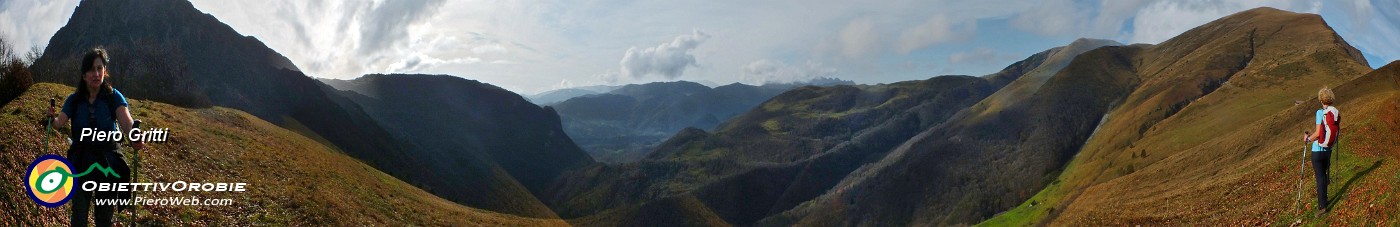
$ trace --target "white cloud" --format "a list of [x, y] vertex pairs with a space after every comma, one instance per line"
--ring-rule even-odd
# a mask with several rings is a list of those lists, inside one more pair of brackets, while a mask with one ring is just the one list
[[827, 67], [812, 61], [808, 61], [803, 64], [790, 65], [776, 62], [768, 59], [762, 59], [750, 63], [743, 66], [743, 77], [742, 82], [755, 84], [778, 83], [788, 83], [793, 82], [806, 81], [817, 78], [829, 78], [837, 76], [838, 70], [834, 68]]
[[245, 35], [254, 36], [290, 59], [309, 76], [333, 78], [353, 78], [367, 73], [408, 72], [445, 64], [471, 62], [472, 56], [448, 56], [436, 51], [444, 49], [443, 43], [460, 41], [455, 37], [434, 32], [424, 27], [431, 26], [430, 20], [438, 16], [445, 1], [439, 0], [380, 1], [372, 0], [332, 1], [277, 1], [273, 0], [231, 1], [194, 0], [194, 5], [200, 10], [213, 15]]
[[1150, 43], [1154, 44], [1164, 41], [1190, 29], [1235, 12], [1233, 9], [1223, 9], [1215, 3], [1199, 1], [1191, 2], [1159, 1], [1140, 9], [1137, 19], [1133, 21], [1134, 32], [1129, 40], [1133, 43]]
[[976, 63], [980, 64], [987, 63], [1003, 63], [1007, 61], [1013, 61], [1019, 58], [1018, 56], [1010, 55], [1005, 55], [988, 48], [978, 48], [968, 51], [959, 52], [949, 55], [948, 59], [950, 63], [957, 64], [963, 64]]
[[1254, 8], [1266, 6], [1293, 11], [1315, 13], [1321, 9], [1314, 3], [1303, 1], [1280, 0], [1233, 1], [1219, 0], [1207, 0], [1203, 1], [1159, 1], [1148, 5], [1141, 9], [1133, 22], [1134, 32], [1130, 39], [1131, 43], [1158, 43], [1176, 36], [1190, 29], [1231, 14]]
[[1089, 6], [1084, 1], [1064, 0], [1050, 0], [1039, 3], [1039, 6], [1033, 8], [1027, 11], [1019, 13], [1016, 17], [1011, 20], [1011, 24], [1016, 28], [1045, 36], [1049, 36], [1080, 33], [1076, 30], [1082, 29], [1090, 17]]
[[1092, 38], [1122, 40], [1126, 37], [1128, 21], [1135, 17], [1143, 6], [1151, 2], [1151, 0], [1115, 0], [1113, 1], [1104, 1], [1100, 2], [1097, 8], [1097, 13], [1087, 24], [1086, 30], [1081, 30], [1076, 38]]
[[502, 53], [507, 52], [507, 49], [503, 46], [499, 44], [490, 44], [478, 46], [471, 48], [471, 51], [476, 54], [498, 53]]
[[593, 80], [601, 82], [601, 84], [606, 85], [613, 85], [617, 84], [620, 80], [620, 75], [616, 72], [611, 71], [609, 72], [601, 73], [590, 76]]
[[1254, 8], [1268, 6], [1296, 12], [1318, 13], [1320, 2], [1301, 0], [1196, 0], [1179, 1], [1159, 0], [1049, 0], [1016, 15], [1011, 21], [1014, 28], [1046, 36], [1058, 36], [1112, 39], [1132, 43], [1158, 43], [1197, 26], [1233, 13]]
[[667, 79], [673, 79], [680, 76], [687, 68], [698, 65], [692, 51], [711, 36], [697, 29], [689, 35], [676, 36], [671, 42], [661, 44], [655, 47], [643, 48], [632, 47], [627, 50], [620, 62], [622, 75], [636, 79], [640, 79], [647, 76], [660, 76]]
[[1371, 59], [1376, 66], [1400, 58], [1400, 43], [1394, 42], [1392, 37], [1400, 37], [1400, 10], [1388, 10], [1400, 8], [1400, 1], [1388, 0], [1347, 0], [1325, 1], [1287, 0], [1245, 0], [1241, 1], [1209, 0], [1170, 1], [1164, 0], [1049, 0], [1016, 15], [1011, 22], [1015, 28], [1045, 36], [1057, 36], [1103, 38], [1128, 43], [1159, 43], [1197, 26], [1234, 13], [1258, 7], [1270, 7], [1297, 12], [1321, 14], [1334, 29], [1351, 44], [1366, 53], [1374, 55], [1382, 59]]
[[[1347, 0], [1325, 1], [1281, 0], [1111, 0], [1048, 0], [1036, 2], [1017, 0], [960, 1], [946, 0], [843, 1], [839, 0], [713, 1], [606, 1], [389, 0], [299, 1], [257, 0], [227, 1], [191, 0], [199, 10], [211, 14], [244, 35], [254, 36], [290, 59], [311, 77], [351, 78], [370, 73], [441, 73], [468, 77], [526, 93], [545, 90], [564, 78], [579, 86], [681, 79], [692, 80], [756, 82], [810, 74], [797, 69], [827, 69], [861, 77], [853, 79], [860, 83], [876, 83], [923, 78], [937, 69], [965, 74], [989, 73], [1005, 65], [1005, 61], [978, 61], [1035, 52], [1061, 44], [1054, 40], [1084, 37], [1154, 43], [1215, 18], [1254, 7], [1269, 6], [1292, 11], [1317, 12], [1318, 5], [1335, 8], [1322, 13], [1340, 34], [1359, 49], [1388, 61], [1400, 57], [1400, 45], [1392, 39], [1400, 36], [1400, 8], [1394, 0]], [[71, 14], [77, 0], [0, 0], [0, 30], [24, 49], [33, 44], [43, 45]], [[678, 37], [695, 37], [693, 28], [705, 28], [706, 40], [694, 42], [699, 48], [669, 49], [656, 43]], [[634, 67], [629, 67], [617, 57], [631, 47]], [[967, 48], [935, 48], [965, 41]], [[964, 63], [953, 67], [940, 59], [946, 56], [951, 63], [955, 57]], [[651, 57], [641, 58], [647, 48]]]
[[409, 26], [419, 24], [436, 15], [443, 4], [445, 0], [395, 0], [374, 2], [369, 6], [370, 10], [362, 15], [354, 15], [364, 18], [360, 33], [361, 41], [359, 48], [362, 54], [380, 51], [399, 43], [408, 38], [407, 30]]
[[900, 53], [907, 54], [913, 51], [935, 45], [943, 43], [958, 41], [965, 41], [974, 38], [977, 28], [975, 20], [968, 20], [960, 22], [951, 19], [944, 15], [938, 15], [930, 18], [922, 24], [907, 29], [903, 31], [895, 47]]
[[875, 52], [878, 47], [878, 34], [875, 29], [875, 23], [873, 19], [869, 17], [862, 17], [849, 21], [839, 32], [838, 41], [840, 45], [840, 53], [847, 58], [861, 58], [866, 56]]
[[26, 54], [33, 47], [44, 49], [52, 35], [68, 21], [78, 4], [77, 0], [6, 0], [0, 2], [0, 35], [15, 48], [16, 55]]
[[438, 58], [420, 53], [417, 53], [390, 64], [388, 66], [388, 71], [395, 72], [409, 72], [409, 73], [422, 71], [422, 70], [447, 64], [473, 64], [482, 62], [482, 59], [468, 56], [460, 58], [444, 59]]
[[549, 90], [556, 90], [576, 87], [574, 83], [571, 81], [567, 79], [561, 79], [558, 83], [549, 88], [551, 89]]
[[1324, 16], [1328, 21], [1348, 42], [1362, 51], [1381, 59], [1368, 59], [1373, 66], [1378, 67], [1385, 65], [1400, 58], [1400, 43], [1395, 42], [1395, 37], [1400, 37], [1400, 11], [1392, 9], [1400, 9], [1400, 1], [1372, 0], [1353, 0], [1349, 1], [1339, 1], [1332, 13], [1337, 16], [1328, 18], [1324, 10]]
[[[899, 77], [880, 73], [870, 59], [897, 54], [893, 43], [903, 33], [939, 14], [954, 22], [1007, 15], [1026, 7], [999, 1], [967, 2], [944, 0], [871, 3], [832, 0], [804, 1], [588, 1], [508, 1], [474, 0], [446, 1], [438, 9], [401, 7], [378, 0], [320, 1], [290, 1], [255, 0], [238, 2], [194, 0], [196, 6], [247, 35], [255, 36], [295, 62], [310, 75], [320, 77], [351, 78], [368, 73], [412, 72], [453, 74], [507, 87], [524, 88], [526, 93], [550, 88], [551, 83], [538, 83], [566, 78], [581, 86], [597, 83], [634, 83], [674, 79], [724, 81], [741, 81], [744, 65], [753, 59], [811, 59], [830, 68], [848, 69], [852, 67], [842, 55], [840, 31], [855, 19], [866, 18], [847, 31], [848, 52], [866, 62], [856, 72], [868, 76], [867, 81]], [[652, 69], [626, 68], [615, 56], [632, 46], [634, 55], [650, 47], [655, 40], [676, 38], [676, 31], [688, 31], [693, 28], [705, 28], [706, 35], [714, 35], [702, 44], [724, 48], [696, 48], [684, 55], [696, 59], [694, 64], [652, 64]], [[370, 24], [369, 18], [383, 6], [417, 15], [398, 34], [381, 37], [363, 34], [376, 28], [400, 28]], [[377, 52], [362, 54], [357, 51], [374, 49], [372, 42], [387, 46]], [[420, 6], [433, 6], [435, 2], [415, 2]], [[910, 44], [918, 44], [915, 38], [908, 38]], [[827, 52], [822, 45], [832, 46]]]

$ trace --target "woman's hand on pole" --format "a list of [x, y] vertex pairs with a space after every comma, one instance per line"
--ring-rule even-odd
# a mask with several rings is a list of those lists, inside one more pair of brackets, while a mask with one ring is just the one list
[[60, 127], [66, 127], [67, 121], [69, 120], [67, 115], [56, 111], [56, 106], [55, 99], [51, 98], [49, 107], [47, 112], [45, 113], [46, 119], [50, 121], [50, 125], [55, 129], [57, 129]]
[[56, 103], [55, 99], [51, 98], [49, 100], [49, 104], [45, 117], [51, 120], [56, 116], [56, 114], [55, 107]]
[[[140, 130], [138, 129], [140, 128], [143, 122], [141, 120], [137, 120], [131, 119], [132, 120], [127, 120], [131, 122], [131, 123], [127, 130], [128, 132], [133, 131], [132, 129]], [[139, 151], [140, 150], [144, 148], [144, 140], [139, 140], [137, 141], [133, 141], [132, 140], [131, 145], [134, 149]], [[129, 112], [126, 117], [130, 119]]]

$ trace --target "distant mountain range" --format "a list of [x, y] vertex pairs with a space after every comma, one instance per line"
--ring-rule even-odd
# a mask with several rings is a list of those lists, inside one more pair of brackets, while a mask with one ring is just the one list
[[[551, 90], [531, 95], [525, 97], [532, 102], [541, 105], [553, 105], [575, 97], [596, 94], [608, 93], [616, 89], [627, 85], [592, 85]], [[790, 85], [795, 86], [812, 85], [819, 86], [849, 84], [853, 84], [852, 81], [835, 78], [825, 77], [819, 77], [803, 81], [799, 81], [784, 83], [767, 83], [758, 86], [768, 85], [779, 86], [786, 86]], [[707, 87], [714, 88], [722, 86], [711, 81], [703, 80], [698, 81], [690, 81]]]
[[[737, 115], [778, 94], [793, 88], [810, 85], [826, 85], [849, 84], [852, 82], [826, 78], [804, 82], [756, 86], [737, 83], [712, 88], [698, 83], [683, 81], [625, 85], [606, 92], [579, 96], [552, 105], [562, 117], [565, 131], [597, 160], [613, 163], [634, 161], [646, 155], [656, 145], [680, 130], [689, 127], [709, 129], [730, 118]], [[559, 90], [559, 92], [586, 92], [589, 90]]]
[[622, 85], [611, 86], [607, 85], [596, 85], [592, 86], [588, 86], [568, 88], [547, 91], [525, 97], [532, 102], [539, 105], [552, 105], [576, 97], [588, 95], [606, 93], [622, 86]]

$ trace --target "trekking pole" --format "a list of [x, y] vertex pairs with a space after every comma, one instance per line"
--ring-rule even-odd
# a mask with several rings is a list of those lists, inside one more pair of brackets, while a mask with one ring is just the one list
[[[137, 176], [139, 172], [140, 167], [141, 159], [139, 154], [140, 148], [133, 147], [132, 151], [134, 157], [133, 162], [131, 175], [132, 179], [131, 183], [139, 183]], [[138, 213], [137, 211], [140, 206], [141, 205], [133, 203], [131, 208], [131, 214], [129, 218], [129, 226], [135, 226], [135, 222], [137, 218]], [[137, 129], [141, 126], [142, 122], [141, 120], [134, 120], [132, 127], [133, 129]], [[132, 197], [129, 199], [135, 200], [137, 191], [133, 190], [132, 193]]]
[[[46, 125], [45, 138], [43, 142], [43, 149], [46, 154], [49, 153], [48, 150], [49, 147], [48, 142], [50, 138], [52, 130], [52, 124], [54, 120], [52, 117], [47, 116], [52, 113], [51, 111], [43, 115], [47, 117], [46, 121], [47, 121]], [[50, 109], [54, 108], [56, 105], [56, 101], [54, 98], [50, 97], [49, 101], [49, 105]]]
[[[1303, 180], [1306, 174], [1304, 167], [1306, 160], [1308, 150], [1308, 146], [1306, 138], [1304, 144], [1305, 149], [1304, 149], [1300, 159], [1300, 176], [1298, 180], [1297, 194], [1295, 198], [1295, 214], [1297, 214], [1301, 217], [1301, 213], [1299, 213], [1300, 207], [1302, 206], [1301, 199], [1301, 195]], [[1301, 222], [1301, 218], [1298, 218], [1296, 222]], [[1305, 132], [1305, 135], [1311, 134], [1306, 132]]]
[[[42, 148], [43, 154], [39, 154], [42, 155], [50, 154], [48, 141], [52, 139], [51, 138], [52, 131], [54, 118], [49, 116], [53, 111], [45, 109], [48, 111], [43, 114], [46, 118], [45, 120], [46, 124], [44, 141], [43, 139], [42, 144]], [[49, 106], [52, 110], [55, 106], [55, 98], [50, 97], [49, 102]]]

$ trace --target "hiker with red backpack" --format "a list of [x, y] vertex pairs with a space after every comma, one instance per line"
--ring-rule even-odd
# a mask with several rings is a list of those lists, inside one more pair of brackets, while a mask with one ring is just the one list
[[1305, 132], [1304, 140], [1312, 143], [1312, 156], [1311, 160], [1314, 168], [1316, 183], [1316, 187], [1318, 202], [1317, 210], [1319, 215], [1324, 214], [1328, 212], [1329, 202], [1327, 199], [1327, 186], [1329, 182], [1328, 174], [1328, 170], [1330, 166], [1330, 157], [1339, 135], [1339, 111], [1333, 105], [1335, 98], [1333, 91], [1325, 87], [1318, 91], [1318, 99], [1323, 107], [1315, 112], [1315, 129], [1310, 133]]

